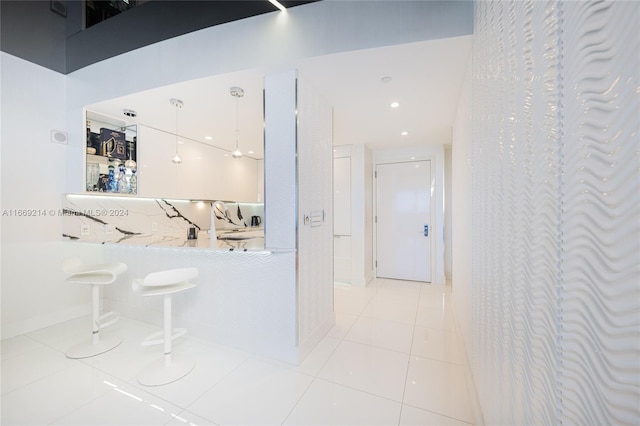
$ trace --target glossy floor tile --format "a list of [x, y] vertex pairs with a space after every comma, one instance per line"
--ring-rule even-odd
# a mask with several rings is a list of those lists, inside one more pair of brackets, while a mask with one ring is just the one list
[[344, 340], [339, 346], [319, 373], [317, 377], [336, 383], [396, 401], [401, 402], [402, 400], [406, 372], [409, 359], [409, 355], [407, 354]]
[[473, 422], [473, 415], [466, 387], [463, 366], [420, 357], [412, 355], [409, 365], [403, 402], [408, 405], [467, 422]]
[[90, 320], [87, 316], [2, 341], [0, 354], [2, 363], [0, 425], [234, 425], [284, 424], [292, 425], [469, 425], [474, 419], [467, 393], [465, 358], [454, 324], [448, 288], [406, 281], [376, 279], [365, 288], [335, 284], [336, 324], [300, 365], [291, 365], [187, 336], [173, 342], [175, 355], [192, 357], [196, 363], [194, 370], [184, 378], [168, 385], [147, 387], [138, 384], [136, 376], [143, 367], [162, 356], [161, 346], [141, 347], [140, 342], [159, 327], [125, 318], [102, 333], [124, 337], [121, 345], [109, 352], [88, 359], [70, 360], [63, 354], [68, 348], [90, 337]]
[[1, 365], [2, 377], [1, 387], [3, 395], [9, 392], [44, 378], [48, 376], [71, 367], [76, 364], [58, 351], [46, 347], [42, 347], [28, 352], [22, 355], [3, 360]]
[[38, 348], [43, 348], [44, 345], [25, 335], [21, 335], [13, 338], [2, 340], [0, 343], [0, 360], [5, 361], [16, 356], [19, 356]]
[[348, 332], [358, 318], [358, 315], [339, 313], [341, 312], [336, 312], [336, 322], [333, 328], [327, 333], [327, 337], [338, 339], [342, 339]]
[[164, 425], [171, 426], [217, 426], [215, 423], [207, 419], [198, 416], [192, 413], [187, 410], [185, 410], [175, 416], [172, 412], [172, 419]]
[[286, 418], [312, 382], [314, 377], [291, 371], [290, 369], [256, 359], [251, 359], [246, 361], [230, 374], [218, 383], [187, 408], [189, 411], [221, 425], [264, 425], [281, 424]]
[[182, 409], [131, 385], [126, 384], [119, 386], [114, 386], [112, 390], [53, 423], [57, 425], [76, 425], [80, 426], [93, 425], [134, 425], [138, 426], [149, 425], [162, 425], [172, 420], [174, 415], [180, 413]]
[[397, 424], [400, 414], [401, 404], [387, 399], [319, 379], [315, 379], [313, 383], [286, 420], [284, 425], [390, 425]]
[[[195, 362], [195, 366], [191, 373], [179, 380], [162, 386], [142, 387], [146, 391], [163, 399], [172, 402], [181, 407], [187, 407], [204, 394], [212, 387], [251, 356], [246, 352], [193, 339], [184, 342], [175, 354], [179, 356], [188, 357]], [[136, 379], [129, 379], [130, 384], [140, 387]]]
[[428, 411], [406, 405], [403, 405], [400, 422], [400, 426], [469, 426], [470, 423], [467, 423], [453, 418], [444, 416]]
[[411, 325], [383, 319], [361, 316], [354, 324], [344, 339], [350, 341], [361, 343], [376, 347], [406, 353], [410, 353], [414, 327]]
[[412, 325], [416, 322], [416, 316], [418, 313], [414, 303], [407, 304], [399, 303], [393, 303], [388, 301], [383, 298], [377, 298], [370, 301], [361, 314], [363, 316], [398, 322], [405, 324]]
[[456, 334], [450, 331], [424, 327], [416, 325], [413, 337], [413, 343], [411, 353], [422, 357], [455, 364], [462, 364], [463, 358]]
[[[6, 394], [2, 395], [2, 419], [0, 423], [4, 425], [43, 425], [52, 423], [82, 407], [93, 400], [111, 391], [114, 386], [118, 386], [122, 383], [117, 379], [91, 367], [79, 362], [72, 362], [73, 366], [59, 371]], [[94, 420], [85, 418], [85, 424], [93, 424]]]

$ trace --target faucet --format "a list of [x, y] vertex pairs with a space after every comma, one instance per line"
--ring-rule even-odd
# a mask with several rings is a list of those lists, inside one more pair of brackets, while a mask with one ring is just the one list
[[223, 219], [223, 218], [218, 216], [216, 209], [220, 210], [220, 213], [226, 216], [228, 210], [225, 204], [221, 201], [216, 201], [211, 203], [210, 218], [210, 248], [216, 248], [217, 244], [217, 238], [216, 227], [215, 223], [216, 217]]

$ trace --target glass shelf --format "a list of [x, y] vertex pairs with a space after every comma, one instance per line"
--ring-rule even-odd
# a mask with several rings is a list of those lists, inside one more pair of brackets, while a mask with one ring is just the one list
[[131, 195], [135, 196], [138, 192], [138, 181], [136, 157], [137, 145], [137, 125], [86, 110], [86, 157], [85, 190], [89, 193]]

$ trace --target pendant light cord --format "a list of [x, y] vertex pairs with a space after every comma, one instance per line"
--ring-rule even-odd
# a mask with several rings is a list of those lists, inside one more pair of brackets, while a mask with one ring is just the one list
[[238, 116], [239, 114], [239, 99], [240, 98], [236, 97], [236, 150], [238, 150], [238, 144], [239, 122]]
[[175, 113], [175, 155], [171, 161], [176, 164], [182, 163], [182, 160], [179, 154], [178, 149], [179, 139], [178, 141], [179, 133], [179, 116], [178, 109], [182, 107], [183, 105], [182, 101], [178, 99], [171, 99], [170, 101], [172, 105], [176, 108]]
[[179, 130], [178, 123], [178, 110], [180, 107], [181, 106], [177, 103], [175, 104], [176, 110], [176, 129], [175, 134], [176, 138], [175, 143], [175, 147], [176, 155], [178, 155], [178, 128]]

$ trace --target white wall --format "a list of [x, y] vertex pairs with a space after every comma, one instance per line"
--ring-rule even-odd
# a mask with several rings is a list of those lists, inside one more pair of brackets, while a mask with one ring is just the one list
[[183, 160], [183, 164], [177, 165], [170, 161], [175, 152], [175, 135], [138, 124], [138, 139], [141, 143], [137, 154], [139, 195], [145, 197], [217, 200], [231, 200], [241, 202], [257, 202], [258, 190], [258, 167], [257, 160], [245, 156], [235, 160], [224, 151], [213, 146], [181, 138], [182, 144], [178, 144], [178, 151]]
[[264, 159], [256, 160], [257, 187], [256, 201], [263, 204], [265, 195], [264, 194], [265, 189], [264, 184], [265, 179], [264, 178]]
[[[444, 266], [444, 153], [444, 144], [450, 141], [439, 141], [443, 144], [431, 144], [410, 148], [387, 150], [378, 150], [373, 152], [373, 165], [392, 162], [431, 160], [431, 171], [433, 184], [432, 211], [432, 243], [431, 250], [432, 254], [431, 283], [439, 285], [446, 285]], [[413, 156], [415, 160], [410, 160]], [[373, 191], [376, 191], [375, 186]]]
[[445, 243], [445, 276], [447, 281], [451, 281], [452, 271], [452, 229], [451, 225], [452, 219], [451, 205], [452, 197], [452, 145], [445, 145], [445, 166], [444, 189], [445, 211], [444, 221]]
[[373, 265], [373, 240], [372, 236], [373, 230], [373, 217], [372, 204], [373, 200], [372, 187], [372, 154], [369, 148], [362, 144], [351, 145], [352, 185], [351, 193], [352, 197], [351, 235], [352, 253], [352, 265], [351, 284], [359, 286], [366, 286], [374, 276]]
[[298, 310], [298, 332], [300, 359], [304, 359], [335, 323], [335, 316], [333, 310], [333, 195], [332, 191], [333, 173], [332, 139], [333, 133], [333, 113], [331, 105], [322, 97], [313, 85], [302, 73], [298, 73], [296, 94], [297, 94], [297, 123], [297, 164], [298, 224], [297, 233], [298, 265]]
[[[457, 329], [461, 336], [466, 356], [466, 365], [471, 367], [471, 360], [472, 338], [471, 334], [472, 290], [471, 272], [472, 210], [471, 202], [472, 198], [472, 182], [471, 178], [472, 166], [471, 160], [472, 150], [472, 62], [470, 57], [466, 66], [463, 83], [458, 100], [452, 131], [451, 160], [451, 176], [450, 205], [450, 235], [452, 302]], [[473, 378], [469, 374], [468, 391], [475, 408], [476, 420], [481, 416], [481, 410], [477, 406], [478, 397]]]
[[[6, 338], [78, 316], [88, 312], [90, 295], [87, 288], [63, 282], [65, 277], [60, 268], [61, 261], [66, 257], [81, 254], [86, 261], [99, 259], [100, 252], [92, 249], [80, 251], [61, 243], [62, 217], [57, 213], [62, 206], [62, 194], [65, 188], [66, 155], [67, 145], [51, 142], [51, 130], [66, 131], [65, 102], [65, 76], [2, 52], [1, 96], [2, 122], [1, 136], [2, 228], [2, 318], [2, 337]], [[30, 210], [35, 216], [21, 216]]]

